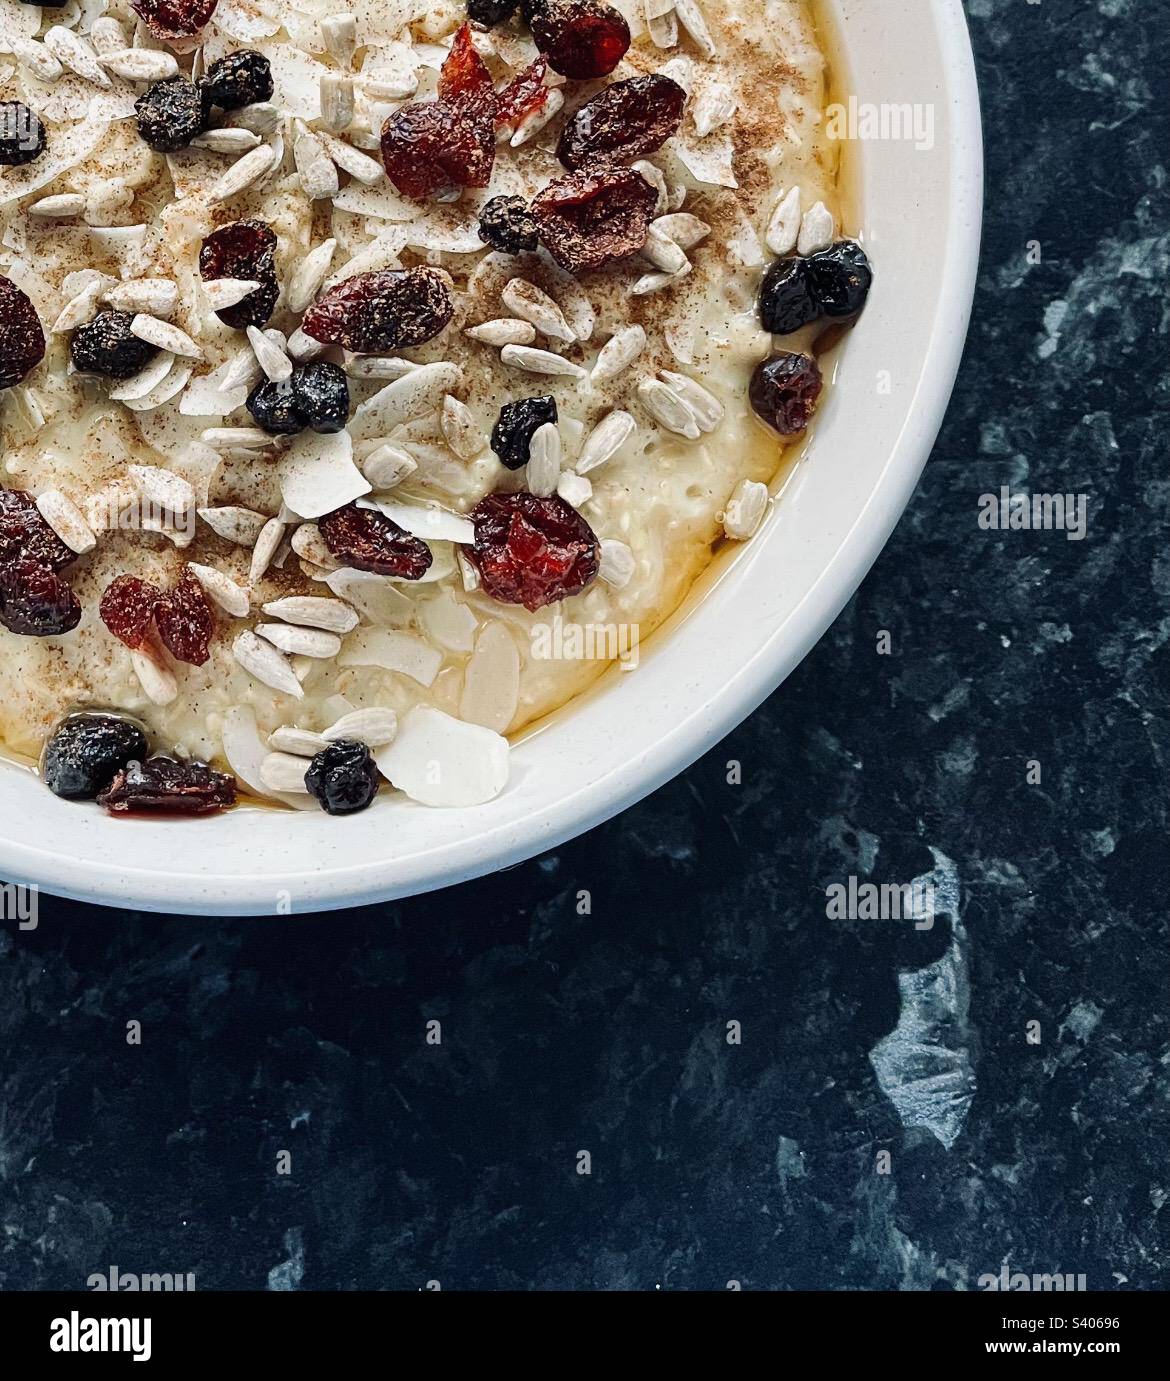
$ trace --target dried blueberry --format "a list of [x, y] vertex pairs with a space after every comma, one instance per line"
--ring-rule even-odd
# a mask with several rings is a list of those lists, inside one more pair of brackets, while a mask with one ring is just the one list
[[759, 296], [759, 316], [764, 329], [773, 334], [785, 336], [822, 317], [823, 310], [815, 295], [810, 277], [807, 259], [795, 255], [779, 259], [769, 267], [762, 281]]
[[516, 12], [518, 0], [467, 0], [467, 12], [469, 19], [486, 27], [492, 27], [508, 20]]
[[537, 396], [514, 401], [504, 405], [491, 434], [491, 447], [503, 465], [510, 470], [519, 470], [528, 463], [531, 439], [538, 428], [545, 423], [556, 423], [558, 419], [557, 404], [553, 396]]
[[321, 361], [310, 363], [294, 371], [291, 381], [294, 406], [304, 426], [320, 433], [340, 432], [345, 428], [349, 413], [349, 394], [347, 376], [337, 364]]
[[749, 402], [758, 416], [781, 435], [795, 435], [805, 428], [814, 410], [823, 385], [821, 372], [815, 360], [806, 355], [790, 352], [780, 352], [757, 365], [749, 383]]
[[70, 347], [71, 358], [76, 371], [119, 379], [129, 378], [145, 366], [157, 354], [157, 347], [131, 333], [132, 314], [108, 309], [74, 331]]
[[70, 585], [48, 566], [28, 557], [23, 557], [0, 568], [0, 623], [10, 631], [23, 636], [48, 637], [61, 635], [77, 627], [82, 613], [80, 604]]
[[498, 196], [490, 199], [483, 207], [480, 214], [478, 232], [481, 240], [502, 252], [512, 254], [534, 251], [538, 243], [537, 226], [525, 199], [520, 196]]
[[305, 423], [297, 407], [292, 380], [278, 381], [264, 380], [253, 389], [246, 399], [246, 407], [259, 427], [273, 435], [294, 435], [305, 429]]
[[141, 728], [132, 721], [116, 715], [88, 712], [71, 715], [61, 722], [46, 743], [41, 762], [41, 778], [55, 795], [72, 800], [93, 800], [112, 783], [114, 777], [132, 761], [142, 761], [148, 754], [147, 738]]
[[22, 102], [11, 100], [0, 102], [0, 165], [17, 166], [31, 162], [44, 150], [46, 140], [45, 129], [39, 117]]
[[863, 249], [855, 241], [843, 240], [808, 257], [805, 262], [807, 275], [811, 290], [823, 313], [832, 318], [855, 317], [865, 306], [873, 275], [868, 259]]
[[305, 787], [327, 813], [333, 815], [353, 813], [369, 806], [377, 793], [379, 785], [379, 773], [369, 749], [365, 744], [354, 740], [339, 739], [317, 754], [312, 760], [305, 774]]
[[201, 81], [200, 85], [207, 104], [229, 110], [269, 100], [275, 90], [269, 60], [256, 50], [240, 50], [226, 55], [213, 63]]
[[166, 153], [175, 152], [187, 146], [191, 140], [206, 128], [205, 110], [199, 89], [184, 76], [180, 75], [153, 84], [134, 102], [139, 136], [155, 151]]
[[8, 278], [0, 275], [0, 389], [8, 388], [20, 382], [44, 357], [46, 346], [44, 333], [35, 308], [26, 293]]

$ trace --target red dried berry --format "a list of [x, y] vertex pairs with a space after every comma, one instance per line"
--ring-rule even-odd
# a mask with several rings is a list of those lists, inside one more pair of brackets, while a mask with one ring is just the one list
[[433, 554], [423, 541], [407, 533], [397, 524], [379, 512], [349, 504], [319, 519], [319, 531], [329, 550], [338, 559], [355, 568], [403, 579], [416, 580], [422, 577], [432, 564]]
[[550, 88], [544, 84], [548, 65], [547, 61], [542, 55], [519, 73], [497, 96], [496, 125], [515, 126], [526, 116], [543, 108], [547, 101]]
[[465, 187], [487, 187], [494, 163], [496, 98], [490, 73], [472, 45], [470, 26], [465, 23], [455, 36], [450, 54], [441, 68], [437, 101], [408, 103], [392, 114], [384, 123], [381, 136], [382, 159], [391, 183], [405, 196], [421, 201]]
[[45, 339], [42, 327], [33, 304], [25, 293], [7, 277], [0, 276], [0, 390], [18, 384], [43, 358], [45, 353]]
[[131, 8], [139, 14], [155, 37], [163, 39], [190, 37], [198, 34], [210, 20], [219, 0], [131, 0]]
[[187, 815], [208, 813], [235, 805], [237, 788], [234, 778], [197, 761], [183, 762], [162, 756], [154, 756], [143, 762], [131, 762], [116, 775], [110, 786], [96, 798], [111, 814], [127, 814], [143, 811], [162, 811]]
[[592, 174], [572, 174], [550, 183], [533, 202], [530, 209], [541, 240], [559, 264], [574, 275], [591, 270], [638, 251], [645, 242], [657, 194], [642, 176], [628, 168]]
[[782, 435], [793, 435], [805, 429], [824, 385], [821, 372], [814, 358], [795, 352], [781, 352], [759, 363], [753, 373], [749, 385], [749, 400], [754, 411], [770, 426]]
[[41, 515], [32, 496], [25, 491], [0, 489], [0, 565], [28, 559], [55, 572], [61, 572], [77, 560], [77, 555], [58, 536]]
[[275, 307], [279, 292], [275, 263], [276, 235], [267, 224], [259, 220], [249, 219], [222, 226], [204, 240], [200, 250], [199, 265], [202, 278], [206, 281], [229, 277], [260, 282], [261, 286], [236, 304], [218, 311], [217, 316], [232, 329], [244, 331], [250, 324], [261, 328], [268, 321]]
[[581, 592], [596, 578], [600, 561], [600, 543], [584, 518], [559, 496], [544, 498], [523, 492], [488, 495], [470, 513], [475, 529], [474, 543], [467, 554], [479, 573], [485, 593], [502, 602], [520, 604], [531, 611]]
[[610, 75], [629, 49], [631, 41], [630, 29], [623, 15], [612, 7], [589, 0], [545, 0], [531, 19], [531, 32], [538, 49], [547, 56], [554, 70], [566, 77], [579, 80], [594, 79]]
[[161, 591], [152, 584], [130, 574], [123, 574], [115, 578], [104, 591], [99, 606], [99, 616], [110, 632], [129, 648], [136, 649], [141, 647], [149, 631], [156, 607], [162, 596]]
[[657, 73], [613, 83], [576, 111], [563, 129], [557, 148], [557, 157], [569, 169], [596, 168], [628, 163], [654, 152], [676, 133], [680, 125], [686, 100], [686, 91], [670, 78]]
[[154, 608], [154, 620], [162, 642], [177, 660], [200, 667], [208, 660], [210, 643], [216, 628], [215, 616], [201, 585], [190, 571], [185, 571], [178, 583], [170, 592], [159, 599]]
[[83, 611], [70, 585], [51, 569], [31, 558], [25, 557], [0, 567], [0, 622], [10, 631], [18, 635], [43, 637], [59, 635], [70, 631], [78, 625]]
[[339, 345], [358, 353], [377, 353], [421, 345], [438, 335], [452, 318], [453, 302], [446, 277], [434, 268], [416, 267], [404, 270], [382, 270], [356, 275], [335, 286], [309, 307], [300, 324], [305, 334], [323, 343]]

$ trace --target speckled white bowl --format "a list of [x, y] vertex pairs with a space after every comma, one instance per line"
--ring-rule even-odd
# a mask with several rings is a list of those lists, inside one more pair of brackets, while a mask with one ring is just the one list
[[36, 883], [51, 892], [126, 907], [216, 914], [286, 913], [368, 903], [437, 888], [515, 863], [594, 826], [658, 787], [725, 735], [786, 677], [833, 621], [878, 555], [908, 501], [941, 423], [961, 356], [976, 274], [982, 205], [982, 144], [973, 62], [960, 0], [830, 0], [854, 91], [863, 103], [922, 103], [935, 111], [934, 149], [925, 151], [904, 140], [861, 145], [862, 234], [876, 264], [876, 280], [865, 315], [840, 350], [832, 389], [804, 457], [760, 534], [727, 562], [684, 618], [644, 647], [637, 672], [618, 675], [514, 749], [511, 784], [490, 806], [442, 812], [387, 798], [354, 819], [254, 809], [198, 821], [122, 820], [56, 799], [27, 772], [0, 763], [0, 879]]

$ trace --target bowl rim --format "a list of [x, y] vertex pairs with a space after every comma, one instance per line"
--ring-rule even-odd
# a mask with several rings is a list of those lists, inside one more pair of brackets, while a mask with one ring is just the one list
[[[940, 430], [963, 354], [978, 270], [983, 204], [983, 141], [974, 59], [961, 0], [934, 0], [941, 65], [952, 120], [950, 185], [946, 204], [952, 230], [946, 239], [939, 291], [930, 327], [927, 359], [898, 437], [863, 512], [864, 526], [859, 518], [781, 628], [774, 629], [734, 672], [717, 702], [692, 705], [637, 758], [595, 780], [584, 782], [516, 830], [516, 821], [484, 824], [471, 841], [445, 838], [404, 858], [381, 858], [357, 865], [317, 869], [289, 878], [289, 886], [303, 884], [296, 914], [364, 905], [435, 890], [514, 865], [606, 822], [680, 773], [740, 724], [798, 665], [842, 611], [885, 546], [911, 496]], [[174, 913], [235, 915], [273, 914], [272, 875], [218, 877], [131, 867], [122, 862], [76, 858], [68, 853], [0, 837], [0, 877], [34, 884], [52, 894], [88, 902]]]

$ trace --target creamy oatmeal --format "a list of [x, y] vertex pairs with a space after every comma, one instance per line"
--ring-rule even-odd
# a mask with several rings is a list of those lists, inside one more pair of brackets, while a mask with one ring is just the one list
[[31, 758], [67, 712], [115, 710], [135, 717], [157, 752], [229, 766], [249, 793], [309, 806], [304, 773], [329, 742], [367, 744], [386, 778], [418, 800], [449, 805], [489, 799], [506, 779], [506, 736], [569, 701], [676, 608], [722, 538], [748, 539], [760, 524], [784, 446], [798, 437], [820, 385], [807, 356], [824, 325], [858, 311], [869, 275], [857, 247], [838, 241], [837, 146], [824, 135], [825, 61], [806, 0], [617, 0], [617, 13], [589, 0], [536, 0], [523, 6], [463, 0], [179, 0], [162, 13], [193, 15], [185, 35], [160, 38], [157, 5], [85, 0], [45, 9], [0, 0], [0, 66], [13, 156], [0, 169], [0, 274], [33, 305], [47, 343], [44, 357], [3, 392], [4, 487], [27, 495], [0, 526], [0, 559], [22, 560], [36, 523], [69, 549], [52, 568], [81, 606], [75, 628], [33, 637], [21, 608], [26, 575], [0, 576], [0, 738]]

